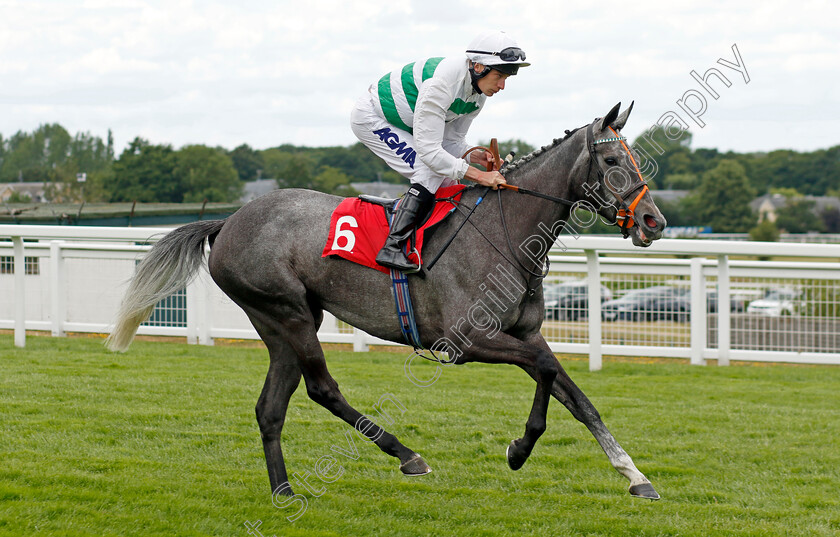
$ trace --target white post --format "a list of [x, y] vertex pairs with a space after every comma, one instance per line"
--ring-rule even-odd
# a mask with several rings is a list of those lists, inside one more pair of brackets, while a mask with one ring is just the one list
[[601, 292], [600, 288], [601, 282], [598, 252], [594, 250], [585, 250], [587, 262], [588, 304], [589, 367], [590, 371], [597, 371], [602, 369], [601, 322]]
[[200, 305], [200, 300], [201, 290], [199, 287], [197, 278], [186, 285], [186, 331], [188, 344], [197, 344], [199, 328], [203, 321], [203, 316]]
[[200, 312], [200, 322], [198, 326], [198, 341], [199, 345], [214, 346], [214, 339], [210, 336], [213, 319], [210, 306], [211, 300], [211, 285], [208, 272], [202, 270], [196, 281], [198, 285], [197, 298], [197, 306]]
[[731, 321], [730, 278], [729, 273], [728, 256], [721, 254], [718, 258], [718, 290], [717, 294], [718, 300], [718, 366], [729, 366], [731, 338], [730, 339]]
[[323, 320], [319, 329], [319, 334], [334, 334], [338, 333], [337, 319], [329, 312], [324, 311], [324, 315]]
[[23, 244], [23, 240], [21, 236], [13, 236], [14, 274], [15, 298], [15, 303], [14, 344], [18, 347], [24, 347], [26, 335], [25, 330], [25, 261]]
[[702, 269], [704, 258], [700, 257], [692, 257], [690, 264], [690, 306], [691, 310], [690, 331], [690, 364], [695, 365], [705, 365], [706, 363], [703, 357], [703, 353], [707, 345], [706, 341], [707, 319], [706, 310], [707, 312], [705, 288], [705, 280]]
[[63, 252], [62, 247], [65, 241], [55, 240], [50, 242], [50, 285], [51, 307], [51, 333], [53, 337], [61, 337], [66, 336], [63, 327], [66, 318], [66, 291], [64, 283], [64, 267]]
[[353, 330], [353, 352], [369, 352], [369, 347], [366, 340], [367, 334], [361, 330], [354, 327]]

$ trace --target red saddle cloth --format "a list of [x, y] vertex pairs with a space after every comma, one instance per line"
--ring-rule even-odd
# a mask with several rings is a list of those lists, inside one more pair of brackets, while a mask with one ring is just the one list
[[[384, 244], [389, 232], [389, 226], [384, 207], [355, 198], [348, 198], [341, 202], [332, 214], [328, 238], [322, 256], [337, 255], [343, 258], [378, 270], [389, 275], [391, 270], [376, 263], [375, 257]], [[455, 207], [454, 203], [437, 201], [431, 215], [416, 232], [416, 250], [422, 253], [422, 248], [424, 231], [442, 221]], [[465, 185], [456, 185], [439, 189], [436, 193], [436, 199], [450, 199], [459, 200]], [[414, 262], [422, 262], [413, 252], [408, 258]]]

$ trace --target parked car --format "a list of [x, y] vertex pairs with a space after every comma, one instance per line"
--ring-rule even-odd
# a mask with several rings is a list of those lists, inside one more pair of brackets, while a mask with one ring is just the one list
[[[588, 284], [584, 279], [560, 284], [548, 285], [544, 287], [544, 306], [546, 319], [575, 321], [588, 316]], [[610, 300], [613, 293], [606, 287], [601, 284], [601, 301]]]
[[606, 321], [628, 320], [637, 321], [673, 320], [683, 322], [688, 320], [690, 309], [689, 289], [666, 286], [659, 286], [630, 291], [618, 299], [605, 302], [602, 306], [602, 318]]
[[[716, 290], [707, 291], [706, 301], [707, 307], [707, 312], [712, 313], [716, 313], [718, 310], [718, 295]], [[745, 309], [745, 304], [742, 297], [730, 295], [730, 312], [743, 312]]]
[[[680, 322], [689, 322], [692, 310], [689, 290], [684, 296], [676, 297], [674, 299], [677, 303], [672, 306], [664, 302], [659, 304], [659, 309], [669, 311], [673, 311], [672, 320]], [[718, 295], [716, 290], [706, 291], [706, 309], [707, 313], [717, 313], [719, 300]], [[745, 308], [744, 301], [740, 296], [730, 296], [730, 312], [743, 312]]]
[[788, 288], [769, 289], [763, 297], [750, 303], [747, 308], [747, 314], [756, 314], [775, 317], [786, 315], [794, 315], [798, 313], [801, 307], [799, 303], [802, 295], [801, 291]]

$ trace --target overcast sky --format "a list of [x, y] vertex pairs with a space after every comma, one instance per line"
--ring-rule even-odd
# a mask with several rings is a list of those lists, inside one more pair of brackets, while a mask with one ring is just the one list
[[[83, 130], [104, 138], [112, 128], [118, 153], [137, 135], [156, 143], [220, 145], [230, 149], [244, 142], [259, 150], [285, 143], [314, 146], [354, 144], [348, 116], [355, 100], [384, 73], [422, 57], [461, 54], [474, 35], [485, 29], [502, 29], [515, 36], [533, 64], [509, 81], [506, 89], [492, 98], [473, 125], [469, 140], [520, 138], [537, 147], [605, 113], [617, 102], [636, 104], [624, 133], [634, 138], [671, 110], [690, 125], [695, 138], [692, 146], [741, 151], [811, 150], [840, 144], [840, 9], [831, 1], [622, 1], [370, 0], [205, 2], [173, 0], [0, 1], [0, 132], [5, 136], [57, 121], [73, 134]], [[702, 75], [714, 66], [731, 82], [730, 88], [714, 76], [708, 83], [720, 96], [715, 101], [689, 74], [693, 70]], [[691, 89], [707, 100], [701, 129], [677, 103], [687, 93], [686, 106], [697, 111], [703, 104]], [[737, 63], [732, 47], [736, 45], [749, 78], [716, 60]]]

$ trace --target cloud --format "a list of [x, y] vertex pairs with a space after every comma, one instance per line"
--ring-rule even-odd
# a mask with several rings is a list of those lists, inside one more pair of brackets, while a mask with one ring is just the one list
[[[721, 58], [732, 60], [731, 44], [737, 43], [753, 80], [747, 85], [734, 73], [733, 86], [708, 106], [708, 126], [694, 140], [734, 148], [823, 147], [838, 141], [814, 136], [800, 126], [837, 110], [840, 49], [833, 4], [824, 1], [784, 0], [677, 3], [651, 0], [587, 2], [532, 1], [512, 4], [506, 0], [408, 0], [400, 2], [326, 0], [317, 2], [255, 1], [239, 5], [219, 1], [159, 0], [87, 0], [83, 2], [0, 1], [0, 131], [5, 135], [49, 121], [103, 136], [113, 127], [118, 148], [137, 135], [172, 144], [199, 143], [268, 147], [286, 143], [328, 145], [353, 143], [347, 119], [354, 100], [384, 73], [421, 57], [461, 53], [474, 34], [496, 25], [517, 37], [534, 65], [522, 71], [476, 120], [470, 138], [519, 138], [539, 146], [606, 111], [617, 101], [637, 100], [627, 133], [639, 132], [671, 108], [686, 90], [698, 87], [688, 72], [703, 73]], [[761, 132], [749, 132], [741, 126], [762, 127]]]
[[124, 58], [116, 48], [104, 48], [91, 51], [85, 54], [78, 59], [62, 64], [58, 73], [71, 76], [76, 73], [81, 72], [88, 74], [92, 73], [100, 76], [123, 73], [144, 74], [153, 73], [159, 69], [159, 65], [152, 61], [133, 58]]

